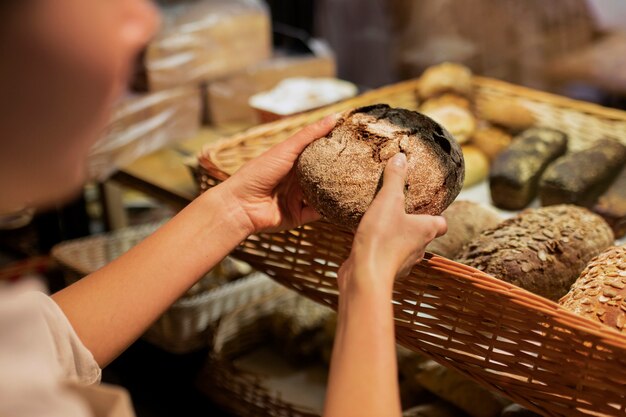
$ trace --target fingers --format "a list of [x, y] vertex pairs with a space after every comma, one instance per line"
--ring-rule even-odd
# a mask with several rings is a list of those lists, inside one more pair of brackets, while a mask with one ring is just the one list
[[406, 154], [399, 152], [387, 161], [383, 175], [383, 187], [380, 193], [389, 194], [400, 194], [404, 195], [404, 190], [407, 171], [407, 163]]
[[444, 217], [440, 216], [420, 215], [412, 215], [414, 223], [416, 229], [419, 230], [426, 241], [426, 245], [432, 240], [443, 235], [447, 232], [447, 223]]
[[287, 152], [298, 155], [312, 142], [326, 135], [334, 128], [339, 116], [338, 114], [332, 114], [306, 127], [291, 137], [274, 148], [278, 152]]
[[311, 207], [307, 206], [302, 209], [301, 216], [301, 224], [306, 224], [320, 219], [321, 215], [314, 209]]

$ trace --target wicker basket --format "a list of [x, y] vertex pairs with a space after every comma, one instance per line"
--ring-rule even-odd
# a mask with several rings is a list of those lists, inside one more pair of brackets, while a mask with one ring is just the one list
[[[419, 351], [530, 408], [545, 415], [563, 416], [586, 415], [626, 415], [626, 336], [602, 324], [574, 315], [548, 300], [466, 266], [428, 254], [409, 276], [396, 282], [393, 295], [397, 340], [408, 348]], [[349, 253], [353, 236], [350, 231], [321, 221], [284, 233], [251, 235], [233, 254], [282, 283], [319, 302], [337, 307], [336, 271]], [[202, 151], [197, 177], [203, 190], [225, 179], [244, 163], [303, 127], [331, 112], [378, 102], [413, 109], [417, 107], [415, 92], [418, 81], [409, 81], [377, 90], [322, 110], [258, 127], [219, 142]], [[486, 101], [498, 97], [519, 101], [534, 113], [540, 125], [561, 129], [570, 135], [571, 149], [581, 149], [603, 136], [612, 136], [626, 142], [626, 113], [533, 90], [490, 79], [475, 77], [475, 91], [478, 114]]]
[[[298, 301], [299, 294], [281, 287], [274, 292], [224, 316], [216, 328], [211, 352], [197, 382], [198, 388], [208, 397], [222, 408], [235, 415], [242, 417], [320, 417], [319, 398], [315, 399], [316, 407], [311, 407], [301, 403], [302, 398], [295, 398], [267, 380], [274, 376], [287, 380], [299, 393], [308, 392], [311, 375], [307, 374], [303, 383], [279, 365], [278, 370], [266, 373], [257, 369], [253, 372], [235, 362], [245, 355], [264, 347], [272, 349], [276, 341], [272, 339], [272, 320], [276, 312], [283, 310], [284, 306]], [[315, 390], [321, 388], [316, 385]]]
[[270, 331], [272, 313], [285, 301], [296, 295], [283, 287], [255, 302], [236, 310], [222, 319], [215, 330], [212, 351], [198, 380], [199, 389], [221, 407], [237, 416], [246, 417], [315, 417], [319, 415], [310, 410], [282, 399], [278, 393], [272, 391], [263, 383], [266, 376], [241, 370], [233, 363], [234, 359], [253, 350], [267, 342]]
[[[186, 294], [178, 300], [158, 319], [150, 327], [142, 337], [167, 351], [175, 353], [184, 353], [206, 347], [209, 341], [211, 332], [216, 322], [224, 315], [237, 308], [274, 291], [279, 285], [261, 273], [255, 272], [245, 277], [213, 288], [206, 289], [194, 294]], [[131, 248], [156, 230], [163, 222], [159, 222], [124, 229], [111, 233], [64, 242], [54, 247], [51, 255], [64, 269], [66, 281], [68, 285], [104, 266]]]

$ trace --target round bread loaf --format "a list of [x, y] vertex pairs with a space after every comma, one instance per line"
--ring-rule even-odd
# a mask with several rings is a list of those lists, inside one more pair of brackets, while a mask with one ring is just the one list
[[382, 184], [382, 175], [388, 159], [402, 151], [407, 157], [408, 170], [405, 188], [405, 208], [407, 213], [438, 215], [455, 199], [462, 187], [464, 176], [464, 163], [460, 147], [450, 134], [433, 120], [417, 112], [379, 104], [349, 111], [343, 115], [328, 135], [313, 142], [301, 154], [296, 165], [296, 171], [306, 201], [328, 220], [336, 224], [356, 228]]
[[571, 205], [556, 205], [534, 209], [527, 209], [515, 217], [504, 221], [495, 228], [484, 231], [464, 247], [459, 256], [458, 261], [481, 270], [493, 276], [555, 301], [566, 294], [572, 284], [591, 259], [613, 244], [614, 236], [607, 223], [599, 216], [584, 208]]
[[603, 252], [589, 263], [569, 291], [559, 302], [565, 308], [577, 314], [606, 324], [622, 332], [626, 332], [626, 245], [612, 247]]
[[469, 201], [464, 201], [456, 200], [441, 214], [447, 221], [448, 230], [446, 234], [440, 237], [435, 239], [426, 247], [426, 251], [452, 259], [454, 259], [463, 247], [466, 244], [485, 230], [496, 227], [502, 220], [497, 211], [489, 206]]

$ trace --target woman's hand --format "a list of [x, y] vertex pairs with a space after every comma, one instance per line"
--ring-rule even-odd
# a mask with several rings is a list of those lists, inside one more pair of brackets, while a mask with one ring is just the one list
[[230, 178], [221, 185], [226, 193], [226, 198], [232, 198], [242, 210], [248, 222], [246, 226], [249, 234], [262, 231], [271, 232], [289, 229], [316, 220], [320, 217], [314, 209], [306, 205], [303, 200], [303, 194], [294, 172], [293, 167], [298, 157], [308, 144], [326, 135], [336, 124], [337, 115], [330, 115], [322, 120], [305, 128], [287, 140], [273, 147], [258, 157], [248, 162]]
[[406, 214], [404, 192], [406, 173], [406, 156], [402, 153], [398, 153], [388, 162], [384, 172], [382, 188], [363, 217], [356, 232], [350, 256], [342, 266], [339, 273], [340, 290], [354, 283], [377, 287], [382, 282], [361, 282], [371, 279], [382, 280], [386, 288], [391, 289], [395, 277], [408, 275], [413, 265], [423, 257], [426, 246], [435, 238], [444, 234], [447, 229], [446, 221], [442, 216], [414, 215]]

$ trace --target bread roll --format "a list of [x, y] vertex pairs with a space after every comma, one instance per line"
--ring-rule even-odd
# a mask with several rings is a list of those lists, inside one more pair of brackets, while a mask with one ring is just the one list
[[602, 139], [589, 148], [578, 152], [568, 154], [558, 159], [546, 169], [540, 181], [539, 192], [542, 205], [565, 204], [575, 204], [589, 207], [596, 201], [600, 194], [607, 189], [626, 161], [626, 146], [614, 140]]
[[431, 119], [417, 112], [408, 110], [391, 108], [387, 105], [375, 105], [356, 109], [346, 113], [327, 136], [313, 142], [301, 154], [296, 164], [296, 173], [306, 201], [327, 219], [336, 224], [355, 228], [381, 186], [381, 177], [388, 159], [402, 151], [407, 157], [408, 171], [405, 188], [406, 213], [438, 215], [454, 200], [463, 185], [464, 165], [460, 147], [448, 132]]
[[489, 171], [489, 160], [487, 156], [475, 146], [471, 145], [464, 145], [462, 148], [463, 155], [465, 162], [465, 177], [463, 185], [464, 188], [470, 187], [483, 181], [488, 177]]
[[423, 99], [427, 99], [441, 94], [450, 92], [464, 96], [470, 96], [472, 89], [472, 74], [470, 69], [462, 65], [451, 63], [444, 63], [427, 68], [420, 78], [418, 89], [419, 96]]
[[602, 216], [612, 228], [616, 238], [620, 238], [626, 235], [626, 165], [610, 187], [599, 199], [593, 210]]
[[505, 97], [501, 98], [493, 98], [481, 104], [479, 114], [481, 118], [495, 125], [514, 131], [520, 131], [532, 127], [535, 123], [535, 118], [531, 111], [517, 102]]
[[565, 134], [555, 130], [543, 128], [529, 129], [518, 135], [509, 148], [499, 154], [493, 162], [490, 173], [490, 188], [492, 200], [495, 206], [509, 210], [519, 210], [526, 206], [536, 197], [538, 184], [542, 174], [548, 165], [557, 158], [565, 153], [567, 145], [567, 138]]
[[450, 205], [442, 214], [445, 218], [448, 226], [448, 230], [446, 234], [434, 240], [427, 246], [426, 250], [433, 253], [452, 259], [456, 257], [464, 245], [480, 234], [483, 231], [494, 227], [502, 221], [501, 217], [495, 210], [487, 206], [468, 201], [461, 201], [457, 200]]
[[486, 230], [464, 247], [459, 257], [459, 262], [479, 269], [498, 278], [555, 301], [564, 295], [589, 261], [612, 244], [614, 239], [611, 229], [602, 218], [584, 208], [570, 205], [558, 205], [525, 210], [516, 217], [506, 220], [493, 229]]
[[570, 290], [559, 302], [565, 308], [577, 314], [595, 321], [601, 322], [626, 334], [626, 245], [612, 247], [606, 250], [590, 262], [573, 285]]
[[469, 101], [466, 97], [456, 94], [451, 93], [447, 93], [437, 97], [431, 98], [422, 103], [420, 107], [420, 111], [424, 112], [447, 105], [452, 105], [463, 108], [469, 110], [471, 106]]
[[494, 160], [500, 153], [509, 147], [512, 141], [511, 135], [502, 129], [495, 127], [481, 127], [475, 131], [471, 139], [471, 143], [482, 151], [490, 160]]
[[452, 104], [448, 104], [437, 107], [434, 107], [421, 112], [443, 126], [456, 140], [460, 144], [466, 143], [473, 134], [476, 128], [476, 121], [472, 113], [465, 108]]

